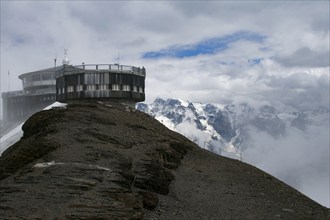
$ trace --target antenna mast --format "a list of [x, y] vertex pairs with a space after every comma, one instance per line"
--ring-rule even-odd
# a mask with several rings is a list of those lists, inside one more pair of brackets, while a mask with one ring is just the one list
[[54, 60], [54, 66], [56, 69], [57, 56], [57, 55], [56, 53]]
[[8, 91], [10, 91], [10, 71], [8, 69]]
[[67, 56], [67, 53], [68, 49], [64, 49], [64, 58], [62, 63], [64, 64], [62, 65], [69, 65], [69, 60]]

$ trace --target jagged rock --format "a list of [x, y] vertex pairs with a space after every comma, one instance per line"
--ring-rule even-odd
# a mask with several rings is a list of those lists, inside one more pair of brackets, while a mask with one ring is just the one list
[[144, 208], [151, 210], [152, 210], [157, 206], [158, 202], [158, 198], [157, 194], [149, 191], [145, 191], [147, 192], [143, 192], [139, 193], [143, 196], [143, 204]]
[[328, 210], [295, 190], [265, 173], [251, 166], [238, 161], [221, 157], [201, 149], [184, 137], [170, 130], [151, 117], [141, 112], [131, 110], [114, 103], [84, 103], [71, 105], [64, 109], [54, 109], [40, 112], [32, 116], [23, 126], [24, 134], [22, 139], [4, 152], [0, 158], [0, 215], [2, 219], [208, 219], [301, 219], [326, 219]]

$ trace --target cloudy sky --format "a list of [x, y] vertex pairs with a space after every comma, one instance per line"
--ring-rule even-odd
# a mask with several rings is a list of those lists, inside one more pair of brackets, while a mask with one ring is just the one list
[[[330, 5], [329, 1], [245, 1], [66, 1], [1, 1], [1, 92], [21, 89], [21, 83], [17, 76], [23, 73], [53, 66], [55, 56], [61, 64], [64, 48], [68, 48], [68, 53], [71, 64], [78, 65], [82, 63], [117, 63], [119, 54], [121, 64], [143, 66], [147, 69], [146, 90], [146, 102], [151, 103], [156, 97], [169, 98], [177, 98], [194, 102], [227, 104], [232, 103], [247, 103], [256, 107], [268, 104], [272, 105], [281, 111], [304, 111], [325, 107], [329, 108], [329, 17]], [[329, 138], [324, 138], [321, 144], [328, 153]], [[329, 134], [329, 121], [321, 132]]]
[[151, 102], [157, 95], [164, 98], [173, 97], [198, 102], [212, 102], [216, 103], [245, 102], [257, 104], [271, 104], [281, 109], [292, 110], [292, 108], [304, 110], [318, 106], [329, 106], [329, 1], [155, 1], [148, 2], [144, 1], [53, 1], [1, 1], [1, 91], [21, 89], [21, 83], [17, 78], [21, 73], [54, 66], [53, 60], [57, 56], [59, 64], [63, 58], [63, 49], [67, 48], [71, 64], [92, 63], [115, 63], [119, 54], [121, 64], [145, 66], [148, 74], [146, 84], [147, 102]]

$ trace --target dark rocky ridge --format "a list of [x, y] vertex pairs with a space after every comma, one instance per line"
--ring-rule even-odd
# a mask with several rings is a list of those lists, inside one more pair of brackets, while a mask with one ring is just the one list
[[269, 175], [251, 166], [238, 161], [221, 157], [203, 150], [183, 136], [171, 131], [150, 116], [115, 104], [110, 105], [87, 103], [83, 104], [69, 105], [67, 109], [55, 109], [40, 112], [32, 116], [23, 126], [24, 136], [20, 141], [5, 151], [0, 158], [0, 216], [4, 219], [170, 219], [327, 219], [328, 210], [295, 190]]

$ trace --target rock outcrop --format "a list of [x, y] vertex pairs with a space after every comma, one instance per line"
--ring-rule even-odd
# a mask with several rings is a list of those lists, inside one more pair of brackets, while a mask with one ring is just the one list
[[91, 103], [69, 105], [66, 109], [53, 109], [35, 114], [23, 126], [24, 135], [22, 139], [4, 152], [0, 158], [0, 215], [2, 219], [208, 219], [327, 219], [328, 210], [280, 181], [254, 167], [235, 160], [224, 158], [203, 150], [183, 136], [171, 131], [154, 119], [144, 113], [115, 104]]

